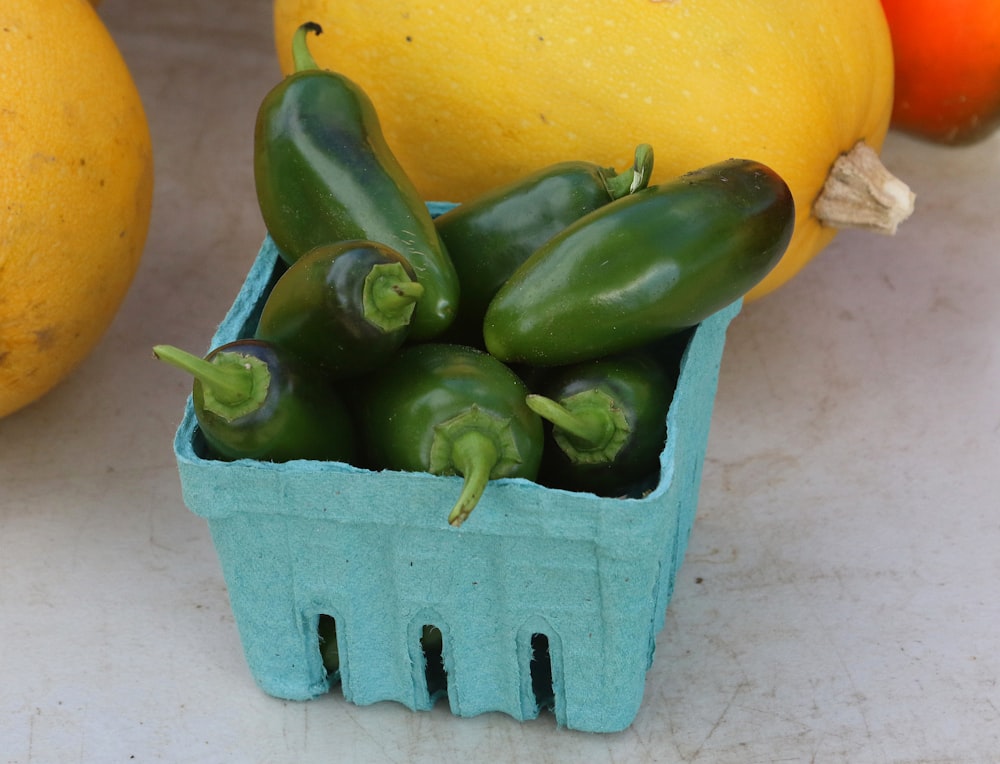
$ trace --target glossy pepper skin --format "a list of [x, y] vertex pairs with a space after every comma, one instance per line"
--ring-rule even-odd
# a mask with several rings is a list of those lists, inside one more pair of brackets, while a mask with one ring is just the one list
[[788, 186], [773, 170], [755, 161], [736, 159], [720, 162], [612, 202], [578, 220], [535, 252], [495, 294], [484, 319], [484, 341], [489, 352], [504, 362], [556, 367], [640, 346], [692, 326], [744, 295], [775, 266], [788, 245], [794, 224], [794, 203]]
[[364, 240], [340, 242], [315, 248], [293, 263], [278, 279], [265, 301], [255, 334], [257, 338], [279, 346], [304, 362], [320, 368], [330, 379], [341, 379], [366, 373], [385, 363], [409, 336], [412, 314], [424, 291], [410, 265], [400, 254], [381, 244]]
[[402, 254], [413, 267], [425, 292], [412, 319], [413, 337], [426, 340], [442, 332], [454, 318], [458, 300], [458, 277], [424, 202], [386, 144], [373, 105], [364, 92], [353, 82], [335, 73], [317, 68], [304, 43], [308, 31], [321, 32], [319, 25], [309, 23], [298, 28], [293, 45], [297, 69], [267, 94], [260, 105], [255, 128], [254, 149], [255, 188], [265, 226], [286, 261], [292, 263], [314, 247], [345, 240], [372, 240], [386, 245]]
[[368, 378], [360, 405], [360, 430], [371, 468], [463, 476], [464, 486], [449, 515], [448, 522], [457, 527], [469, 517], [490, 480], [505, 477], [535, 478], [538, 470], [543, 446], [541, 419], [524, 403], [528, 388], [511, 370], [484, 352], [464, 346], [438, 343], [405, 346], [389, 364]]
[[448, 211], [435, 219], [435, 224], [455, 267], [460, 282], [460, 301], [456, 319], [447, 335], [448, 339], [482, 346], [482, 322], [489, 302], [502, 285], [533, 252], [576, 220], [616, 199], [646, 188], [653, 169], [653, 150], [647, 143], [635, 148], [633, 167], [621, 173], [587, 161], [568, 161], [545, 167], [514, 182], [497, 188]]
[[587, 491], [606, 496], [625, 496], [658, 474], [660, 453], [664, 448], [666, 436], [666, 418], [677, 380], [678, 357], [666, 358], [644, 349], [548, 370], [533, 394], [526, 397], [527, 404], [551, 425], [547, 429], [547, 439], [538, 480], [545, 485], [570, 490]]
[[260, 340], [246, 339], [220, 345], [203, 358], [168, 345], [154, 346], [155, 357], [194, 375], [192, 397], [195, 415], [206, 443], [215, 457], [222, 460], [250, 459], [279, 462], [301, 459], [352, 461], [356, 454], [355, 430], [349, 412], [340, 397], [323, 376], [297, 362], [277, 348]]

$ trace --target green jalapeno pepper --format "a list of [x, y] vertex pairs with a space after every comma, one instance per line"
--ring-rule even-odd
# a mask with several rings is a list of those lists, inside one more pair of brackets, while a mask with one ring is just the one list
[[612, 201], [647, 187], [653, 166], [653, 149], [647, 143], [635, 148], [633, 167], [622, 173], [586, 161], [568, 161], [551, 165], [451, 209], [435, 219], [435, 224], [455, 267], [460, 282], [460, 298], [456, 319], [446, 336], [449, 341], [482, 345], [482, 322], [489, 302], [501, 286], [532, 253], [574, 221]]
[[656, 475], [666, 436], [666, 418], [677, 380], [677, 364], [675, 358], [662, 358], [647, 350], [622, 353], [551, 370], [539, 384], [538, 392], [527, 396], [526, 404], [550, 424], [538, 481], [553, 487], [591, 492], [607, 496], [618, 496], [629, 492]]
[[321, 33], [319, 25], [308, 23], [298, 28], [293, 43], [296, 69], [265, 96], [258, 111], [254, 142], [254, 170], [256, 191], [265, 226], [285, 260], [291, 263], [315, 247], [345, 240], [369, 240], [382, 243], [402, 254], [412, 265], [425, 292], [412, 317], [413, 337], [425, 340], [442, 332], [453, 320], [458, 300], [458, 277], [424, 202], [385, 142], [374, 106], [364, 92], [353, 82], [335, 73], [317, 68], [305, 42], [307, 32]]
[[465, 483], [447, 519], [455, 527], [465, 521], [476, 505], [490, 480], [505, 477], [535, 478], [540, 463], [543, 444], [541, 419], [524, 403], [528, 389], [513, 372], [490, 355], [469, 347], [439, 343], [405, 346], [390, 363], [369, 377], [361, 398], [359, 422], [371, 468], [463, 476]]
[[255, 333], [256, 337], [281, 347], [305, 362], [321, 368], [331, 379], [340, 379], [368, 372], [384, 364], [409, 336], [411, 316], [424, 291], [409, 263], [398, 253], [383, 245], [367, 241], [347, 241], [315, 248], [291, 265], [279, 278], [266, 299]]
[[201, 433], [214, 456], [222, 460], [251, 459], [279, 462], [301, 459], [349, 461], [355, 457], [354, 425], [345, 404], [325, 378], [310, 368], [298, 363], [278, 348], [259, 340], [245, 339], [220, 345], [203, 358], [169, 345], [158, 345], [153, 348], [155, 357], [193, 375], [192, 402]]
[[486, 348], [500, 360], [546, 366], [573, 363], [640, 346], [696, 324], [744, 295], [776, 265], [788, 245], [794, 223], [794, 202], [785, 181], [762, 163], [732, 158], [614, 201], [581, 218], [541, 247], [510, 278], [492, 299], [483, 322]]

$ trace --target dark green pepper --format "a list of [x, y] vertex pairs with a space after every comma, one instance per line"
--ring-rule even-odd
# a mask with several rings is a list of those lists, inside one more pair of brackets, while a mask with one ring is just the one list
[[411, 316], [424, 291], [408, 262], [398, 253], [383, 245], [367, 241], [346, 241], [315, 248], [291, 265], [274, 284], [262, 310], [255, 336], [283, 348], [305, 362], [321, 368], [330, 378], [337, 379], [360, 375], [381, 366], [409, 336]]
[[456, 319], [447, 335], [449, 340], [482, 345], [482, 322], [489, 302], [502, 285], [531, 254], [577, 219], [617, 199], [647, 187], [653, 166], [653, 150], [647, 143], [635, 148], [633, 167], [622, 173], [586, 161], [568, 161], [552, 165], [455, 207], [434, 220], [457, 272], [460, 285], [460, 300]]
[[458, 301], [458, 277], [423, 200], [385, 142], [374, 106], [364, 92], [353, 82], [335, 73], [317, 68], [305, 42], [307, 32], [321, 33], [320, 26], [308, 22], [297, 30], [293, 44], [296, 69], [265, 96], [259, 110], [255, 129], [254, 168], [256, 191], [265, 226], [285, 260], [291, 263], [315, 247], [345, 240], [369, 240], [382, 243], [402, 254], [412, 265], [425, 292], [411, 321], [414, 338], [426, 339], [441, 333], [453, 320]]
[[324, 377], [267, 343], [250, 339], [231, 342], [215, 348], [204, 359], [169, 345], [158, 345], [152, 348], [156, 357], [194, 376], [192, 396], [195, 415], [206, 444], [216, 457], [223, 460], [250, 459], [279, 462], [301, 459], [351, 461], [355, 456], [354, 427], [346, 406]]
[[660, 452], [665, 448], [666, 418], [677, 380], [677, 360], [661, 358], [648, 351], [628, 351], [623, 353], [551, 370], [534, 393], [525, 398], [528, 406], [551, 424], [538, 481], [550, 486], [611, 496], [626, 494], [658, 472]]
[[489, 355], [469, 347], [439, 343], [405, 346], [389, 364], [371, 376], [362, 394], [360, 428], [372, 468], [464, 476], [464, 486], [447, 519], [454, 527], [463, 523], [477, 504], [489, 480], [505, 477], [535, 478], [540, 463], [543, 444], [542, 421], [524, 402], [529, 389], [511, 370]]
[[484, 320], [485, 347], [500, 360], [546, 366], [573, 363], [640, 346], [692, 326], [743, 296], [776, 265], [788, 245], [794, 224], [794, 202], [787, 184], [772, 170], [757, 162], [732, 158], [615, 201], [581, 218], [536, 251], [514, 274], [492, 299]]

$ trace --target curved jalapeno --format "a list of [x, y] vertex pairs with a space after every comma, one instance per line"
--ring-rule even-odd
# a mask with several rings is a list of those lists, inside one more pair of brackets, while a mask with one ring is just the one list
[[279, 278], [266, 299], [255, 333], [256, 337], [279, 346], [304, 361], [320, 368], [333, 380], [369, 372], [386, 362], [408, 337], [412, 314], [424, 291], [408, 262], [398, 253], [383, 245], [367, 241], [347, 241], [315, 248], [291, 265]]
[[265, 225], [286, 262], [292, 263], [314, 247], [345, 240], [372, 240], [386, 245], [402, 254], [412, 265], [425, 292], [412, 318], [413, 337], [425, 340], [442, 332], [453, 320], [458, 300], [458, 277], [423, 201], [385, 142], [375, 109], [367, 95], [353, 82], [333, 72], [319, 69], [310, 55], [305, 41], [307, 32], [321, 33], [319, 25], [307, 22], [297, 30], [293, 43], [296, 69], [265, 96], [258, 111], [254, 141], [254, 169], [256, 192]]
[[526, 404], [550, 424], [539, 481], [549, 486], [610, 496], [625, 494], [656, 474], [666, 437], [666, 418], [677, 380], [676, 359], [663, 359], [648, 351], [632, 351], [551, 370], [539, 384], [538, 392], [527, 396]]
[[361, 398], [360, 428], [371, 468], [463, 476], [464, 486], [447, 519], [454, 527], [464, 522], [477, 504], [489, 480], [505, 477], [535, 478], [541, 460], [543, 441], [541, 419], [525, 404], [526, 386], [512, 371], [488, 354], [465, 346], [435, 343], [406, 346], [392, 361], [369, 378]]
[[546, 167], [458, 206], [436, 218], [435, 224], [455, 267], [460, 282], [460, 297], [457, 316], [447, 335], [449, 341], [462, 341], [482, 346], [482, 322], [489, 302], [501, 286], [534, 251], [579, 218], [617, 199], [647, 187], [653, 166], [653, 149], [647, 143], [635, 148], [633, 166], [622, 173], [585, 161], [567, 161]]
[[284, 352], [268, 343], [253, 339], [233, 341], [215, 348], [204, 359], [169, 345], [157, 345], [152, 349], [157, 358], [193, 375], [192, 401], [199, 428], [211, 452], [219, 459], [230, 460], [245, 458], [277, 462], [304, 459], [351, 461], [355, 455], [354, 427], [345, 404], [323, 376], [287, 356]]
[[640, 346], [696, 324], [744, 295], [775, 266], [788, 245], [794, 224], [794, 203], [787, 184], [772, 170], [756, 161], [734, 159], [717, 163], [615, 201], [581, 218], [536, 251], [495, 294], [484, 319], [485, 348], [500, 360], [544, 366], [569, 364]]

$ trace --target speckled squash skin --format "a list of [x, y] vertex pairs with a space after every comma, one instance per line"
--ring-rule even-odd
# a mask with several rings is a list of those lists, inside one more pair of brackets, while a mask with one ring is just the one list
[[14, 412], [41, 398], [70, 374], [97, 345], [117, 313], [138, 268], [150, 222], [154, 174], [151, 138], [140, 96], [116, 44], [90, 3], [61, 0], [4, 0], [0, 5], [0, 244], [0, 418]]

